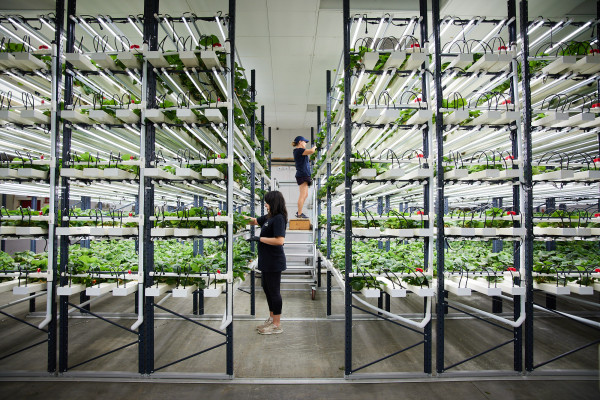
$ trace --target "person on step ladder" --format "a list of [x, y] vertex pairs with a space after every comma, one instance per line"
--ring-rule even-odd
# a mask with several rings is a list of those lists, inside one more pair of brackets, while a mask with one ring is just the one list
[[297, 136], [291, 144], [294, 148], [293, 152], [296, 169], [295, 177], [299, 188], [298, 209], [296, 215], [297, 218], [308, 218], [303, 212], [303, 207], [308, 195], [308, 189], [312, 184], [310, 163], [309, 162], [309, 156], [316, 152], [316, 146], [306, 150], [306, 146], [309, 140], [301, 136]]

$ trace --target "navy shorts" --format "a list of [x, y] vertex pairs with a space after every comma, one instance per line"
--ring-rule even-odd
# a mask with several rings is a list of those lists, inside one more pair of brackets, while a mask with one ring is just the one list
[[300, 177], [296, 177], [296, 180], [298, 185], [302, 185], [303, 183], [307, 183], [309, 187], [310, 186], [312, 185], [312, 178], [309, 176], [304, 176]]

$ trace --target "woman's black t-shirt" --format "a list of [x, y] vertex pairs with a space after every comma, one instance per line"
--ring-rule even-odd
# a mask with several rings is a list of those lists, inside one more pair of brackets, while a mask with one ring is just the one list
[[305, 148], [295, 148], [293, 151], [295, 161], [296, 171], [295, 177], [300, 177], [311, 176], [311, 170], [309, 160], [309, 156], [303, 155]]
[[[260, 242], [258, 244], [258, 270], [266, 272], [278, 272], [286, 270], [286, 260], [283, 247], [282, 245], [271, 245]], [[286, 226], [286, 222], [283, 214], [278, 214], [270, 218], [267, 216], [262, 216], [257, 218], [257, 222], [261, 227], [260, 237], [267, 237], [271, 238], [278, 237], [285, 237]]]

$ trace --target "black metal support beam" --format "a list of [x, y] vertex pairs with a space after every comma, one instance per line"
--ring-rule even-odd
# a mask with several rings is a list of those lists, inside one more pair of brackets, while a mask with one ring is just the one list
[[[332, 110], [331, 103], [332, 90], [331, 83], [331, 70], [326, 70], [326, 91], [327, 95], [326, 102], [326, 109], [327, 113], [326, 120], [326, 147], [327, 153], [330, 149], [331, 143], [331, 108]], [[329, 260], [331, 257], [331, 249], [332, 241], [331, 228], [332, 206], [332, 195], [330, 187], [327, 186], [326, 196], [327, 216], [327, 226], [326, 230], [327, 248], [327, 252], [326, 256]], [[331, 160], [328, 158], [326, 168], [326, 182], [328, 182], [331, 175]]]
[[528, 59], [529, 55], [529, 38], [527, 34], [528, 24], [528, 0], [520, 0], [520, 26], [522, 45], [522, 60], [521, 64], [523, 99], [523, 146], [524, 150], [523, 159], [524, 180], [523, 184], [524, 196], [524, 211], [525, 234], [524, 247], [525, 257], [524, 261], [526, 292], [526, 305], [525, 310], [526, 314], [525, 331], [525, 367], [527, 371], [533, 371], [533, 282], [532, 277], [533, 255], [533, 197], [532, 174], [532, 145], [531, 128], [532, 118], [530, 80], [531, 76]]
[[[68, 296], [60, 296], [59, 301], [60, 320], [59, 332], [59, 372], [67, 372], [68, 364]], [[66, 45], [64, 50], [65, 54], [74, 52], [75, 36], [75, 22], [68, 17], [76, 14], [76, 0], [69, 0], [67, 4]], [[59, 283], [62, 287], [68, 283], [68, 278], [61, 275], [66, 271], [68, 260], [69, 238], [62, 235], [59, 240], [60, 262], [57, 267], [61, 277]], [[58, 0], [56, 15], [57, 20], [56, 33], [57, 55], [62, 53], [62, 37], [65, 15], [64, 0]], [[59, 210], [69, 209], [70, 185], [68, 178], [61, 178], [61, 193], [60, 206], [57, 198], [55, 211], [58, 219]], [[69, 124], [64, 124], [62, 131], [62, 150], [61, 159], [70, 160], [71, 144], [71, 128]], [[64, 106], [67, 107], [73, 103], [73, 76], [65, 73], [64, 80]], [[62, 66], [59, 62], [59, 70], [55, 78], [58, 91], [58, 104], [60, 104], [60, 99], [62, 75]], [[68, 226], [68, 222], [56, 219], [56, 226]], [[71, 68], [71, 64], [67, 62], [66, 68]], [[51, 328], [49, 332], [55, 332], [55, 328]], [[56, 348], [48, 350], [56, 352]], [[54, 270], [56, 271], [56, 264]]]
[[[228, 95], [233, 96], [234, 92], [236, 71], [235, 66], [235, 47], [236, 11], [236, 0], [229, 0], [228, 38], [231, 51], [229, 55], [230, 59], [230, 77], [232, 92]], [[226, 327], [226, 374], [233, 377], [234, 360], [233, 321]], [[233, 256], [232, 250], [233, 242], [227, 244], [227, 256], [228, 258]], [[233, 157], [233, 143], [228, 142], [228, 157]], [[234, 124], [233, 115], [230, 109], [229, 113], [230, 119], [227, 124]], [[233, 198], [228, 190], [227, 202], [233, 202]], [[269, 171], [271, 168], [271, 151], [269, 157]], [[228, 290], [233, 290], [233, 285], [227, 284]], [[269, 149], [271, 146], [271, 141], [269, 136]], [[231, 166], [229, 168], [230, 174], [232, 171]], [[227, 140], [233, 140], [232, 136]], [[233, 303], [230, 308], [233, 310]], [[233, 97], [229, 100], [233, 102]], [[229, 184], [231, 184], [231, 175]], [[228, 260], [228, 265], [231, 263]]]
[[[154, 201], [154, 187], [151, 178], [144, 178], [144, 197], [143, 208], [144, 228], [142, 234], [143, 248], [144, 286], [149, 287], [154, 283], [153, 278], [150, 274], [154, 269], [154, 247], [151, 235], [152, 222], [149, 217], [153, 215]], [[144, 297], [144, 321], [139, 330], [139, 373], [150, 374], [154, 369], [154, 297], [146, 297], [143, 292], [139, 294]], [[149, 50], [155, 52], [158, 48], [158, 23], [154, 16], [159, 13], [159, 0], [144, 0], [144, 14], [143, 39]], [[156, 77], [153, 66], [147, 62], [143, 72], [146, 83], [146, 98], [147, 108], [157, 108], [156, 97]], [[150, 167], [155, 148], [155, 131], [154, 124], [145, 124], [145, 133], [142, 137], [144, 149], [144, 155], [146, 162], [146, 167]]]
[[[349, 377], [352, 373], [352, 291], [350, 274], [352, 271], [352, 227], [351, 221], [352, 197], [351, 188], [352, 186], [351, 177], [346, 173], [345, 181], [345, 283], [345, 375]], [[344, 82], [344, 142], [345, 152], [344, 163], [346, 171], [350, 171], [351, 167], [350, 159], [351, 157], [351, 134], [352, 130], [350, 106], [351, 88], [350, 53], [350, 29], [351, 25], [350, 16], [350, 0], [343, 0], [343, 57], [345, 77]]]
[[[249, 202], [250, 200], [250, 213], [251, 217], [256, 217], [255, 203], [256, 181], [255, 163], [251, 162], [251, 176], [250, 180], [251, 184], [250, 195]], [[251, 282], [250, 311], [251, 316], [256, 314], [255, 307], [255, 273], [253, 269], [250, 274]], [[251, 79], [250, 88], [251, 102], [254, 103], [256, 97], [255, 74], [255, 70], [251, 69]], [[251, 140], [255, 142], [256, 122], [256, 114], [254, 109], [251, 116]], [[250, 225], [250, 233], [252, 237], [255, 236], [255, 225]], [[256, 252], [256, 243], [251, 241], [251, 250], [253, 254]]]
[[[264, 159], [265, 151], [265, 141], [266, 133], [264, 128], [265, 110], [264, 104], [262, 107], [261, 105], [261, 117], [260, 121], [261, 125], [261, 130], [263, 137], [261, 141], [261, 155]], [[264, 198], [262, 195], [261, 198], [260, 214], [263, 215], [265, 207], [264, 206]], [[261, 193], [263, 193], [265, 189], [265, 184], [264, 177], [261, 177]], [[253, 291], [252, 296], [254, 299], [254, 293]], [[269, 173], [270, 175], [270, 171], [269, 169]]]
[[443, 154], [443, 119], [441, 110], [443, 95], [441, 81], [441, 67], [440, 18], [440, 7], [439, 0], [432, 0], [432, 21], [435, 53], [434, 62], [434, 85], [436, 93], [436, 101], [434, 113], [436, 120], [435, 124], [437, 151], [437, 173], [436, 178], [437, 194], [436, 225], [437, 272], [438, 280], [437, 303], [437, 314], [436, 335], [437, 339], [436, 362], [436, 371], [441, 374], [444, 370], [444, 305], [445, 301], [444, 294], [444, 225], [443, 221], [444, 209], [444, 187]]

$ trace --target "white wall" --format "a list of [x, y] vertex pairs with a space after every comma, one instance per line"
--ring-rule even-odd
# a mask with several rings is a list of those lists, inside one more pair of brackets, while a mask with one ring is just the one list
[[310, 140], [310, 136], [311, 132], [309, 128], [289, 130], [275, 130], [271, 128], [273, 159], [287, 159], [285, 158], [293, 159], [291, 143], [296, 136], [303, 136]]

